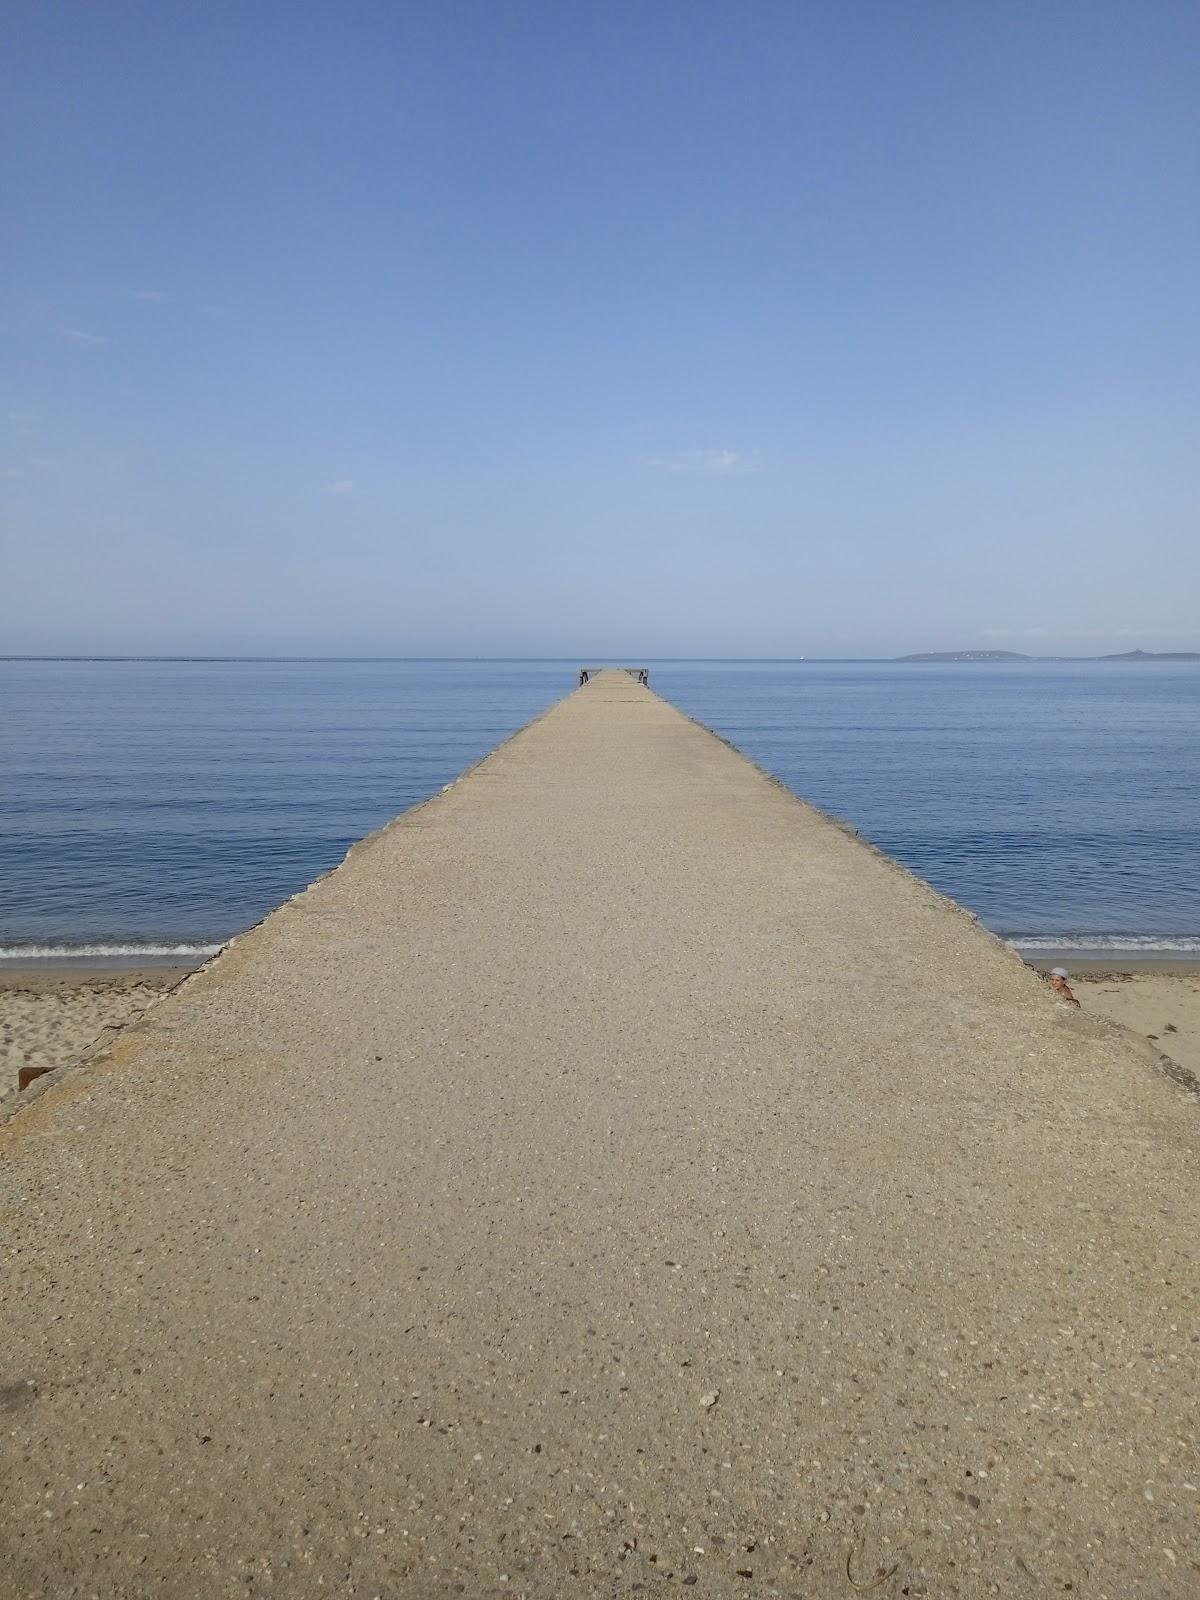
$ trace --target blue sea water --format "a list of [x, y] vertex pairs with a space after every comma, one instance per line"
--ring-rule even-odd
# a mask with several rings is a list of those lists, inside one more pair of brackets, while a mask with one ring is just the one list
[[[575, 684], [575, 661], [0, 661], [0, 958], [87, 953], [201, 952], [231, 936], [339, 861], [353, 841], [437, 790]], [[841, 818], [1004, 934], [1030, 946], [1135, 948], [1200, 953], [1200, 663], [908, 664], [872, 662], [652, 662], [652, 686], [719, 732], [806, 798]]]
[[1200, 955], [1200, 662], [1098, 662], [697, 664], [678, 670], [666, 664], [654, 675], [659, 691], [729, 739], [810, 802], [852, 823], [861, 834], [1026, 949], [1122, 950]]

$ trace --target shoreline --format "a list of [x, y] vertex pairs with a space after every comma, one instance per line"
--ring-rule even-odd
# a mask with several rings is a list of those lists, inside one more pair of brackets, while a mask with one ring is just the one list
[[157, 977], [165, 974], [178, 973], [181, 978], [197, 970], [218, 953], [220, 947], [211, 955], [186, 958], [135, 960], [128, 956], [96, 957], [75, 956], [61, 961], [54, 958], [0, 958], [0, 987], [7, 986], [10, 980], [26, 981], [40, 976], [49, 979], [81, 979], [91, 977], [126, 977], [137, 974], [153, 974]]
[[1141, 954], [1123, 958], [1116, 952], [1083, 956], [1073, 951], [1041, 952], [1035, 957], [1029, 957], [1016, 950], [1016, 954], [1029, 966], [1044, 976], [1057, 966], [1064, 966], [1071, 975], [1096, 979], [1111, 976], [1118, 977], [1155, 975], [1176, 976], [1200, 973], [1200, 957], [1165, 956], [1158, 958]]
[[[225, 946], [219, 946], [210, 954], [197, 957], [135, 960], [128, 956], [76, 956], [61, 960], [53, 958], [0, 958], [0, 988], [9, 986], [11, 979], [26, 982], [32, 978], [80, 980], [91, 977], [126, 977], [137, 974], [153, 974], [157, 977], [174, 972], [181, 978], [211, 961]], [[1027, 955], [1011, 943], [1007, 946], [1028, 966], [1046, 976], [1054, 966], [1065, 966], [1071, 974], [1095, 978], [1107, 976], [1200, 974], [1200, 955], [1130, 953], [1127, 957], [1119, 951], [1083, 953], [1069, 949], [1038, 951], [1036, 955]]]
[[[13, 953], [0, 956], [0, 1104], [16, 1094], [23, 1068], [41, 1074], [74, 1065], [104, 1034], [114, 1035], [217, 956], [231, 942], [105, 950], [80, 944], [76, 947], [23, 956]], [[1066, 967], [1083, 1011], [1126, 1032], [1140, 1044], [1148, 1044], [1194, 1077], [1200, 1078], [1200, 950], [1043, 946], [1031, 950], [1002, 935], [994, 936], [1026, 966], [1045, 978], [1054, 966]]]
[[108, 982], [150, 980], [164, 983], [173, 977], [179, 981], [203, 965], [203, 961], [175, 962], [137, 962], [121, 961], [110, 966], [102, 963], [76, 961], [69, 964], [59, 965], [54, 963], [0, 964], [0, 991], [12, 988], [46, 988], [95, 980]]

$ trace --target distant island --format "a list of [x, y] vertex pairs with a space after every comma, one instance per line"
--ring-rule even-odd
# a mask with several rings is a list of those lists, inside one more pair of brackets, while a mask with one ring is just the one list
[[989, 662], [1030, 660], [1034, 658], [1015, 652], [998, 650], [968, 650], [966, 651], [932, 652], [916, 653], [902, 656], [896, 659], [903, 662]]
[[897, 661], [915, 663], [1010, 662], [1063, 661], [1074, 660], [1132, 662], [1151, 661], [1200, 661], [1200, 652], [1149, 652], [1136, 649], [1128, 652], [1086, 657], [1034, 656], [1003, 650], [973, 650], [914, 653], [895, 658]]

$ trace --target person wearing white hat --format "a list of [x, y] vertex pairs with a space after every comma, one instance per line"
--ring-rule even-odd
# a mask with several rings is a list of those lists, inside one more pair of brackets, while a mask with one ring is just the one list
[[1076, 1006], [1080, 1004], [1074, 995], [1067, 981], [1069, 976], [1067, 969], [1060, 967], [1054, 967], [1049, 976], [1049, 983], [1053, 990], [1063, 999]]

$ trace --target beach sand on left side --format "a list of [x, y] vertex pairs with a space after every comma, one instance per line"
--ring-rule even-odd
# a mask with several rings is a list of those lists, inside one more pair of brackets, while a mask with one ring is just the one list
[[77, 1059], [106, 1028], [119, 1027], [134, 1019], [183, 980], [190, 967], [119, 970], [40, 971], [16, 968], [0, 971], [0, 1102], [17, 1091], [18, 1070], [23, 1066], [59, 1067]]

